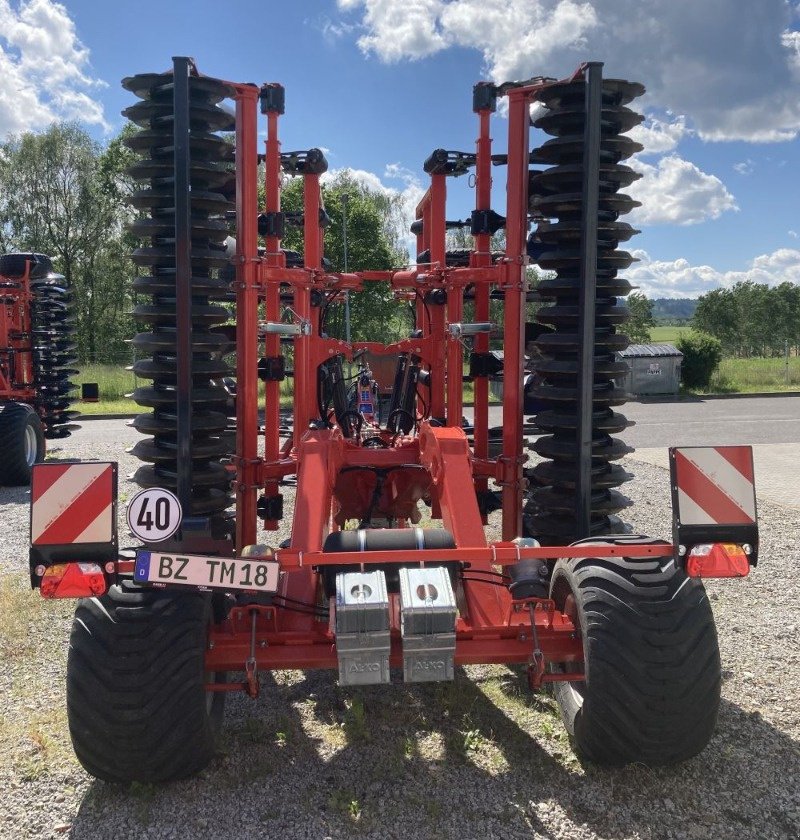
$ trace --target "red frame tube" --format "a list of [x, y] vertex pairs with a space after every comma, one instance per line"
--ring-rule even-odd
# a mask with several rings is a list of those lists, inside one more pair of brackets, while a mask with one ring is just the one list
[[504, 539], [512, 539], [522, 533], [522, 514], [523, 484], [522, 465], [525, 459], [522, 454], [523, 436], [522, 430], [523, 356], [526, 281], [525, 270], [527, 263], [526, 236], [528, 223], [527, 214], [527, 192], [529, 157], [529, 104], [531, 97], [531, 88], [516, 88], [509, 91], [509, 130], [507, 188], [505, 289], [503, 433], [502, 476], [502, 534]]
[[237, 208], [236, 298], [237, 312], [237, 397], [236, 403], [237, 421], [236, 454], [237, 478], [235, 483], [237, 512], [236, 523], [236, 542], [239, 547], [256, 542], [256, 496], [257, 489], [252, 468], [260, 463], [258, 456], [258, 402], [257, 379], [258, 348], [257, 245], [257, 127], [256, 106], [259, 91], [255, 86], [243, 85], [236, 88]]
[[[278, 137], [279, 112], [272, 111], [267, 114], [267, 135], [265, 151], [265, 209], [268, 214], [278, 214], [281, 209], [281, 182], [280, 143]], [[265, 406], [264, 456], [266, 463], [277, 461], [280, 456], [280, 382], [275, 379], [265, 382]], [[266, 320], [276, 322], [280, 320], [280, 283], [266, 283], [263, 276], [259, 278], [264, 302]], [[278, 270], [285, 269], [285, 258], [281, 250], [281, 240], [279, 236], [265, 236], [265, 265]], [[264, 339], [265, 356], [275, 358], [281, 355], [280, 336], [268, 333]], [[266, 481], [265, 496], [277, 496], [279, 486], [277, 481]], [[267, 520], [264, 524], [264, 530], [277, 530], [279, 521]]]

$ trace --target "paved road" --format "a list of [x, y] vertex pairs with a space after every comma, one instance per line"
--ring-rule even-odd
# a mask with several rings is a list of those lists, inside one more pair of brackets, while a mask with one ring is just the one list
[[[773, 397], [750, 397], [688, 401], [630, 402], [619, 410], [635, 424], [621, 435], [627, 443], [636, 448], [699, 445], [714, 445], [800, 443], [800, 396], [777, 396]], [[502, 407], [491, 407], [490, 412], [490, 425], [502, 424]], [[466, 409], [465, 414], [471, 419], [471, 409]]]
[[[749, 398], [645, 403], [633, 402], [626, 404], [622, 412], [636, 424], [620, 436], [637, 450], [632, 459], [667, 467], [667, 446], [753, 444], [754, 448], [757, 494], [759, 498], [800, 509], [800, 483], [797, 479], [797, 471], [800, 464], [800, 396], [780, 396], [767, 398]], [[120, 451], [133, 445], [141, 437], [122, 420], [86, 421], [77, 435], [90, 435], [98, 458], [116, 459]], [[494, 406], [490, 412], [490, 424], [501, 425], [502, 409]], [[69, 457], [69, 440], [64, 442], [62, 452]], [[471, 409], [464, 412], [471, 417]]]

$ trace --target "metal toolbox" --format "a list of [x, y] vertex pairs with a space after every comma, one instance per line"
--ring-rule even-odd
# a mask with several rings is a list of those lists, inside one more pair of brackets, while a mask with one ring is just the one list
[[356, 572], [342, 572], [336, 576], [336, 609], [335, 614], [336, 644], [339, 667], [339, 679], [341, 685], [358, 685], [390, 682], [389, 658], [390, 648], [390, 634], [389, 601], [384, 573], [380, 571], [366, 573]]
[[400, 570], [401, 629], [403, 646], [404, 679], [409, 682], [452, 680], [454, 673], [454, 657], [456, 640], [455, 629], [457, 610], [455, 598], [447, 569], [443, 567], [424, 568], [405, 568]]

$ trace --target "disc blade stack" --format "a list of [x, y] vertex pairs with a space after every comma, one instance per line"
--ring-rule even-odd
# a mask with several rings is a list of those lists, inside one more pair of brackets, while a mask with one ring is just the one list
[[73, 400], [70, 395], [76, 388], [69, 377], [79, 372], [71, 366], [77, 362], [76, 345], [74, 340], [75, 324], [72, 303], [72, 293], [63, 275], [50, 272], [46, 276], [32, 278], [29, 285], [34, 298], [31, 304], [32, 350], [34, 379], [37, 395], [34, 400], [34, 405], [42, 420], [45, 437], [49, 439], [67, 438], [79, 426], [73, 422], [80, 412], [69, 409]]
[[[139, 405], [152, 410], [137, 416], [132, 425], [148, 437], [138, 442], [131, 452], [147, 463], [138, 469], [133, 478], [141, 487], [177, 488], [177, 377], [175, 188], [173, 75], [169, 73], [142, 74], [123, 80], [123, 86], [141, 99], [122, 113], [142, 129], [125, 142], [142, 157], [128, 171], [142, 186], [132, 195], [132, 203], [141, 214], [130, 229], [145, 241], [131, 256], [141, 274], [134, 280], [134, 292], [150, 299], [135, 306], [133, 317], [147, 329], [132, 341], [139, 357], [134, 366], [135, 375], [153, 383], [136, 388], [133, 397]], [[191, 246], [191, 320], [192, 324], [191, 405], [192, 496], [191, 515], [218, 514], [231, 504], [229, 476], [219, 460], [228, 453], [220, 437], [226, 426], [226, 392], [221, 380], [231, 372], [222, 358], [229, 341], [213, 328], [229, 319], [229, 312], [217, 302], [228, 299], [231, 279], [219, 275], [229, 261], [225, 243], [228, 231], [224, 213], [234, 208], [235, 178], [232, 166], [235, 148], [217, 133], [234, 129], [234, 116], [219, 104], [234, 93], [223, 81], [192, 75], [189, 79], [189, 123]]]
[[[585, 81], [581, 79], [548, 87], [541, 98], [547, 109], [533, 124], [553, 137], [532, 153], [532, 163], [547, 167], [530, 173], [529, 210], [541, 219], [535, 233], [544, 248], [537, 265], [555, 275], [542, 281], [536, 289], [545, 301], [536, 318], [550, 328], [535, 342], [542, 355], [534, 364], [540, 381], [533, 392], [546, 406], [536, 417], [536, 425], [547, 434], [536, 441], [533, 450], [545, 459], [532, 470], [533, 483], [524, 512], [525, 530], [544, 543], [563, 544], [582, 536], [578, 532], [575, 502], [578, 477], [579, 359], [579, 308], [584, 169]], [[641, 176], [622, 161], [643, 148], [624, 134], [644, 118], [625, 106], [645, 91], [642, 85], [608, 78], [602, 82], [599, 188], [597, 231], [596, 311], [594, 326], [594, 370], [592, 400], [591, 495], [590, 529], [593, 536], [621, 531], [623, 526], [616, 514], [630, 503], [616, 488], [632, 477], [615, 462], [631, 450], [615, 436], [629, 424], [623, 415], [613, 409], [625, 403], [625, 390], [616, 384], [627, 373], [627, 364], [614, 357], [630, 343], [621, 330], [629, 314], [622, 299], [633, 287], [617, 274], [636, 260], [626, 251], [617, 249], [638, 231], [619, 218], [640, 204], [621, 191]]]

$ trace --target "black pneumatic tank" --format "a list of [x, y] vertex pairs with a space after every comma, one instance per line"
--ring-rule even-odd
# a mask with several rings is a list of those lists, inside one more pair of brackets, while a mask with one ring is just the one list
[[[153, 382], [134, 391], [135, 402], [152, 411], [137, 416], [132, 425], [148, 437], [138, 442], [131, 452], [146, 463], [137, 470], [133, 479], [142, 487], [163, 487], [175, 491], [177, 484], [177, 376], [175, 192], [173, 74], [142, 74], [123, 80], [123, 86], [141, 99], [122, 113], [142, 129], [125, 143], [142, 157], [128, 171], [142, 185], [131, 198], [140, 215], [130, 229], [146, 242], [131, 255], [141, 275], [134, 280], [134, 291], [149, 298], [134, 309], [134, 318], [149, 331], [138, 333], [133, 341], [139, 359], [134, 366], [135, 375]], [[224, 213], [234, 208], [235, 178], [233, 169], [234, 147], [216, 132], [233, 130], [235, 118], [218, 103], [234, 94], [231, 88], [217, 79], [189, 76], [189, 124], [191, 247], [191, 309], [192, 337], [191, 382], [191, 454], [191, 515], [220, 514], [231, 502], [228, 476], [220, 461], [227, 451], [219, 435], [225, 430], [227, 393], [220, 380], [230, 372], [222, 357], [228, 343], [224, 334], [213, 328], [229, 319], [228, 310], [216, 303], [229, 297], [230, 279], [219, 275], [229, 261], [225, 243], [228, 232]]]
[[[548, 87], [541, 99], [547, 110], [533, 125], [554, 137], [532, 152], [532, 163], [548, 167], [530, 174], [528, 209], [542, 220], [535, 231], [542, 252], [538, 260], [539, 267], [556, 275], [541, 282], [537, 289], [545, 303], [536, 317], [552, 330], [542, 334], [536, 343], [543, 356], [534, 364], [540, 382], [533, 392], [546, 406], [536, 417], [536, 425], [547, 434], [536, 441], [533, 449], [545, 459], [532, 470], [533, 481], [524, 512], [525, 531], [546, 544], [564, 544], [580, 537], [575, 506], [579, 467], [578, 402], [580, 342], [579, 319], [583, 186], [584, 129], [586, 120], [585, 81], [581, 79]], [[624, 134], [644, 118], [625, 106], [644, 92], [643, 85], [609, 78], [602, 83], [597, 234], [596, 309], [594, 327], [590, 520], [591, 536], [621, 531], [621, 523], [615, 515], [630, 503], [616, 488], [632, 476], [614, 462], [631, 450], [615, 436], [629, 424], [615, 408], [625, 403], [625, 391], [614, 383], [628, 371], [625, 363], [616, 360], [614, 353], [628, 346], [628, 337], [619, 331], [630, 314], [621, 299], [633, 288], [617, 274], [636, 260], [617, 246], [639, 232], [619, 218], [640, 204], [621, 191], [641, 176], [621, 162], [643, 148]]]

